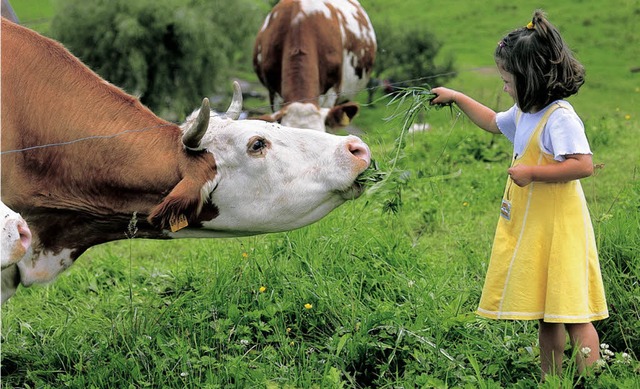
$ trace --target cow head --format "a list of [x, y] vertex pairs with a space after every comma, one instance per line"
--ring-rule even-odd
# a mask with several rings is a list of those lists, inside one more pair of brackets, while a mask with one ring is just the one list
[[1, 263], [0, 286], [1, 284], [0, 299], [1, 303], [5, 302], [13, 295], [14, 295], [21, 280], [18, 268], [26, 263], [31, 264], [31, 258], [33, 254], [32, 241], [32, 234], [25, 220], [16, 212], [0, 201], [0, 206], [1, 244], [0, 251]]
[[354, 102], [348, 102], [334, 106], [330, 108], [319, 108], [316, 104], [308, 103], [294, 102], [284, 107], [272, 114], [263, 115], [256, 118], [257, 119], [272, 122], [277, 122], [287, 127], [310, 129], [321, 131], [328, 129], [336, 129], [348, 126], [359, 111], [359, 104]]
[[[355, 136], [338, 136], [321, 132], [288, 127], [275, 123], [253, 120], [236, 120], [241, 108], [241, 93], [236, 82], [233, 103], [225, 115], [218, 115], [211, 112], [207, 101], [189, 117], [183, 127], [183, 143], [188, 152], [212, 156], [215, 161], [216, 176], [198, 187], [199, 195], [197, 226], [204, 230], [214, 231], [217, 236], [236, 236], [283, 231], [301, 227], [316, 221], [347, 200], [358, 197], [363, 189], [354, 181], [370, 164], [370, 152], [368, 146]], [[165, 220], [176, 216], [172, 208], [183, 206], [194, 199], [193, 193], [185, 196], [179, 195], [193, 192], [193, 180], [185, 178], [150, 216], [150, 220]], [[192, 228], [177, 234], [193, 236], [199, 235]]]
[[1, 250], [0, 254], [1, 260], [1, 268], [3, 269], [20, 261], [28, 255], [31, 249], [31, 233], [26, 223], [20, 215], [9, 208], [4, 203], [0, 202], [1, 245]]

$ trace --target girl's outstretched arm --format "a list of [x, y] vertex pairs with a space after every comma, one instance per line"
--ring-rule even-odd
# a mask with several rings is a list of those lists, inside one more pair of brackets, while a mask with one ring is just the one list
[[517, 165], [507, 170], [510, 176], [517, 185], [523, 187], [534, 181], [547, 182], [564, 182], [584, 178], [592, 175], [594, 169], [591, 154], [572, 154], [570, 155], [564, 155], [566, 159], [562, 162], [555, 164], [539, 166], [523, 165]]
[[496, 123], [496, 112], [466, 95], [457, 91], [443, 87], [438, 87], [431, 90], [436, 96], [431, 102], [431, 104], [445, 104], [453, 102], [479, 127], [489, 132], [499, 134], [500, 132]]

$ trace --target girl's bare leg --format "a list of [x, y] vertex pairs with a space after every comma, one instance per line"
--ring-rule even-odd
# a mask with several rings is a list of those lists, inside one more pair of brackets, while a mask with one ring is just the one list
[[576, 352], [576, 360], [579, 373], [584, 373], [585, 368], [589, 367], [599, 359], [599, 337], [593, 323], [586, 323], [566, 324], [566, 326], [572, 346]]
[[547, 374], [560, 375], [562, 371], [562, 361], [564, 349], [566, 343], [565, 328], [564, 324], [560, 323], [547, 323], [541, 320], [539, 322], [539, 340], [542, 376], [543, 382]]

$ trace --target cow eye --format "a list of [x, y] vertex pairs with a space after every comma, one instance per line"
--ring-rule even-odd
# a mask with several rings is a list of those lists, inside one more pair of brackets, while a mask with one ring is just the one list
[[251, 149], [253, 151], [258, 151], [264, 148], [266, 145], [264, 141], [260, 139], [258, 139], [252, 144]]
[[248, 151], [250, 154], [257, 155], [263, 155], [268, 147], [268, 141], [265, 139], [261, 137], [252, 137], [248, 144]]

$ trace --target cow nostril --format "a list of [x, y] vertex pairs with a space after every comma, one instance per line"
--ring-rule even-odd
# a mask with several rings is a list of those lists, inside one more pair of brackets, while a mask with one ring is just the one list
[[359, 141], [353, 141], [348, 143], [347, 146], [350, 153], [356, 157], [363, 160], [367, 162], [367, 166], [370, 163], [371, 155], [369, 148], [364, 142], [357, 140]]
[[26, 223], [20, 223], [18, 226], [18, 231], [20, 238], [21, 243], [24, 248], [27, 249], [31, 246], [32, 235], [30, 230], [27, 226]]

